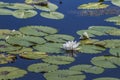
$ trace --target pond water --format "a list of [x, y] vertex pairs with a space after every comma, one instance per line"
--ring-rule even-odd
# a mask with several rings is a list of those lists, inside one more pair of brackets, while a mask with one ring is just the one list
[[[91, 10], [93, 13], [94, 14], [90, 14], [90, 10], [78, 9], [77, 8], [79, 5], [84, 4], [91, 2], [98, 2], [98, 0], [49, 0], [50, 2], [55, 4], [59, 7], [57, 11], [62, 13], [64, 14], [64, 18], [59, 20], [51, 19], [49, 19], [42, 17], [38, 14], [34, 17], [25, 19], [19, 19], [14, 17], [10, 15], [8, 16], [4, 15], [0, 15], [0, 29], [7, 29], [14, 30], [12, 29], [18, 30], [22, 27], [34, 25], [38, 26], [40, 25], [45, 26], [49, 26], [57, 29], [59, 34], [64, 34], [71, 35], [75, 37], [75, 40], [79, 41], [80, 35], [79, 35], [75, 32], [81, 30], [86, 30], [90, 27], [88, 26], [111, 26], [117, 28], [119, 28], [120, 26], [116, 25], [115, 24], [115, 23], [105, 21], [105, 19], [110, 18], [108, 17], [118, 16], [120, 13], [120, 7], [114, 5], [109, 1], [104, 1], [104, 5], [105, 4], [111, 5], [107, 8], [109, 9]], [[13, 80], [48, 80], [43, 77], [43, 73], [37, 73], [31, 72], [27, 70], [27, 67], [32, 64], [43, 62], [41, 59], [33, 60], [25, 59], [21, 58], [17, 55], [16, 54], [17, 58], [16, 61], [12, 63], [2, 64], [0, 64], [0, 67], [4, 67], [9, 66], [18, 67], [18, 68], [26, 70], [28, 73], [24, 76]], [[77, 56], [74, 56], [75, 60], [75, 61], [70, 64], [63, 65], [59, 65], [59, 69], [61, 70], [70, 68], [72, 66], [83, 64], [87, 64], [92, 65], [91, 60], [94, 57], [106, 55], [110, 55], [109, 53], [109, 49], [106, 49], [106, 50], [99, 54], [88, 54], [78, 53]], [[114, 64], [118, 67], [116, 68], [105, 68], [104, 72], [100, 74], [90, 74], [92, 73], [83, 72], [86, 76], [87, 77], [83, 80], [92, 80], [96, 78], [104, 77], [108, 77], [119, 78], [117, 79], [110, 79], [113, 80], [120, 80], [120, 65], [113, 63], [114, 66]], [[98, 35], [96, 38], [101, 40], [108, 39], [116, 39], [120, 40], [120, 35], [118, 36], [102, 36], [98, 37]], [[1, 0], [2, 2], [17, 3], [24, 3], [24, 0]], [[0, 79], [1, 80], [6, 80], [6, 79]], [[61, 5], [60, 2], [60, 1], [62, 1]], [[41, 12], [39, 9], [38, 12]], [[120, 60], [117, 62], [120, 63]], [[120, 53], [119, 50], [118, 53]], [[8, 78], [7, 80], [10, 80]], [[0, 75], [1, 77], [1, 72]], [[63, 79], [66, 80], [68, 79]], [[79, 79], [82, 80], [84, 79]], [[120, 58], [119, 56], [118, 58]], [[61, 78], [60, 80], [62, 80]], [[104, 12], [101, 12], [102, 11]]]

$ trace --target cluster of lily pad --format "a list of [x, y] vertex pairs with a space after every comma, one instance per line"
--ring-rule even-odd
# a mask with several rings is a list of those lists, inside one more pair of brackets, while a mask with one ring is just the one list
[[[64, 18], [64, 14], [61, 13], [56, 11], [58, 8], [58, 6], [46, 0], [40, 0], [36, 1], [32, 0], [31, 1], [29, 0], [25, 0], [25, 3], [10, 3], [0, 2], [0, 15], [11, 15], [17, 18], [24, 19], [33, 17], [37, 15], [38, 14], [37, 10], [39, 10], [44, 11], [39, 14], [40, 15], [43, 17], [51, 19], [62, 19]], [[46, 5], [41, 5], [45, 3], [46, 1]]]

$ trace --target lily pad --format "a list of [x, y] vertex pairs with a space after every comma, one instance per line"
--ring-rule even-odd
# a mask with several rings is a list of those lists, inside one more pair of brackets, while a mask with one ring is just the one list
[[120, 57], [120, 47], [118, 48], [111, 48], [109, 52], [111, 52], [109, 53], [117, 57]]
[[120, 29], [112, 29], [114, 30], [110, 30], [106, 31], [109, 35], [118, 36], [120, 36]]
[[58, 9], [58, 6], [52, 3], [48, 2], [47, 6], [34, 5], [34, 7], [40, 10], [47, 11], [54, 11]]
[[91, 45], [83, 45], [79, 46], [80, 49], [79, 50], [80, 52], [85, 53], [92, 54], [96, 54], [100, 53], [106, 49], [104, 48], [99, 46]]
[[73, 41], [74, 39], [74, 37], [69, 35], [61, 34], [53, 34], [55, 35], [50, 35], [45, 37], [46, 40], [52, 42], [65, 43], [63, 42], [69, 41]]
[[9, 5], [9, 3], [1, 2], [0, 3], [0, 8], [1, 8], [5, 7]]
[[46, 79], [47, 80], [85, 80], [86, 76], [82, 74], [82, 73], [78, 71], [66, 70], [57, 70], [57, 71], [46, 73], [45, 72], [44, 76]]
[[109, 5], [101, 3], [102, 2], [91, 2], [93, 3], [83, 4], [79, 6], [78, 5], [78, 9], [100, 9], [107, 8]]
[[34, 9], [34, 7], [30, 5], [19, 3], [11, 3], [11, 4], [7, 6], [7, 8], [14, 9]]
[[37, 12], [33, 10], [17, 10], [13, 12], [13, 16], [17, 18], [23, 19], [30, 18], [38, 14], [37, 13]]
[[86, 64], [82, 64], [84, 65], [77, 65], [70, 67], [70, 70], [79, 71], [83, 71], [87, 73], [100, 74], [104, 72], [104, 69], [100, 67], [90, 65]]
[[37, 4], [48, 1], [49, 0], [25, 0], [25, 3], [30, 4]]
[[54, 28], [46, 26], [25, 26], [27, 27], [23, 27], [19, 29], [21, 33], [22, 31], [22, 33], [27, 35], [38, 36], [45, 36], [50, 34], [54, 34], [57, 33], [57, 30]]
[[42, 52], [25, 52], [18, 55], [21, 57], [27, 59], [37, 59], [46, 58], [48, 55], [46, 53]]
[[34, 49], [42, 52], [53, 53], [62, 53], [61, 46], [62, 48], [62, 44], [58, 43], [47, 43], [42, 45], [38, 45], [32, 48], [34, 48]]
[[112, 22], [120, 22], [120, 16], [115, 16], [113, 17], [112, 17], [105, 19], [105, 21]]
[[45, 62], [52, 64], [61, 65], [68, 64], [72, 63], [75, 59], [71, 57], [65, 56], [48, 56], [47, 58], [43, 59], [41, 59]]
[[111, 77], [103, 77], [94, 79], [92, 80], [120, 80], [120, 79]]
[[2, 9], [1, 7], [0, 11], [0, 15], [12, 15], [13, 11], [8, 9]]
[[15, 62], [13, 61], [17, 58], [15, 57], [17, 56], [9, 55], [0, 54], [0, 64], [4, 64], [12, 62]]
[[56, 20], [60, 19], [63, 19], [64, 18], [64, 14], [63, 14], [59, 12], [55, 12], [51, 11], [53, 12], [41, 12], [40, 15], [45, 18], [54, 19], [58, 19]]
[[45, 63], [35, 63], [37, 64], [33, 64], [29, 66], [28, 67], [28, 71], [35, 72], [35, 73], [46, 72], [50, 72], [55, 71], [59, 68], [58, 67], [57, 65], [53, 65]]
[[95, 65], [100, 67], [107, 68], [118, 68], [116, 67], [120, 66], [120, 58], [111, 56], [98, 56], [100, 57], [96, 57], [92, 58], [91, 62]]
[[82, 45], [86, 45], [84, 44], [89, 45], [95, 44], [93, 43], [100, 41], [97, 39], [88, 39], [84, 40], [80, 40], [80, 44]]
[[113, 0], [111, 1], [112, 3], [113, 4], [120, 7], [120, 0]]
[[28, 73], [24, 70], [14, 67], [8, 67], [10, 66], [6, 67], [0, 67], [0, 80], [11, 80], [22, 77]]

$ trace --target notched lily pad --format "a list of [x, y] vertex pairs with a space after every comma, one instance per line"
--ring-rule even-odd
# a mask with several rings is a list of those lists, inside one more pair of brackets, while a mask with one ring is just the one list
[[119, 57], [107, 56], [98, 56], [100, 57], [96, 57], [92, 58], [91, 62], [95, 65], [100, 67], [107, 68], [118, 68], [116, 67], [120, 66], [120, 58]]
[[46, 53], [42, 52], [25, 52], [18, 55], [21, 57], [27, 59], [37, 59], [46, 58], [48, 55]]
[[56, 20], [60, 19], [63, 19], [64, 18], [64, 14], [63, 14], [59, 12], [55, 12], [51, 11], [53, 12], [41, 12], [40, 15], [45, 18], [54, 19], [58, 19]]
[[23, 27], [19, 29], [21, 33], [22, 31], [22, 33], [27, 35], [38, 36], [45, 36], [50, 34], [54, 34], [57, 33], [57, 30], [54, 28], [47, 26], [25, 26], [27, 27]]
[[50, 72], [55, 71], [59, 68], [58, 67], [57, 65], [53, 65], [45, 63], [35, 63], [37, 64], [33, 64], [29, 66], [28, 67], [28, 71], [34, 72], [37, 73], [44, 72], [42, 73], [46, 72]]
[[92, 80], [120, 80], [120, 79], [111, 77], [103, 77], [94, 79]]
[[63, 56], [48, 56], [47, 58], [43, 59], [41, 59], [45, 62], [52, 64], [61, 65], [68, 64], [72, 63], [75, 59], [73, 57]]
[[0, 64], [4, 64], [12, 62], [14, 62], [16, 58], [16, 56], [12, 55], [10, 55], [0, 54]]
[[27, 74], [27, 71], [14, 67], [0, 67], [0, 80], [11, 80], [22, 77]]

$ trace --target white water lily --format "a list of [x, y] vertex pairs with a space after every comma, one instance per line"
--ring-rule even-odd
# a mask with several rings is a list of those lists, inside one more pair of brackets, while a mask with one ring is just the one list
[[63, 49], [68, 50], [77, 50], [78, 48], [77, 47], [81, 44], [79, 42], [73, 41], [69, 41], [64, 44], [63, 45]]
[[81, 35], [80, 39], [84, 39], [82, 40], [86, 39], [89, 39], [89, 36], [87, 32], [85, 32]]

